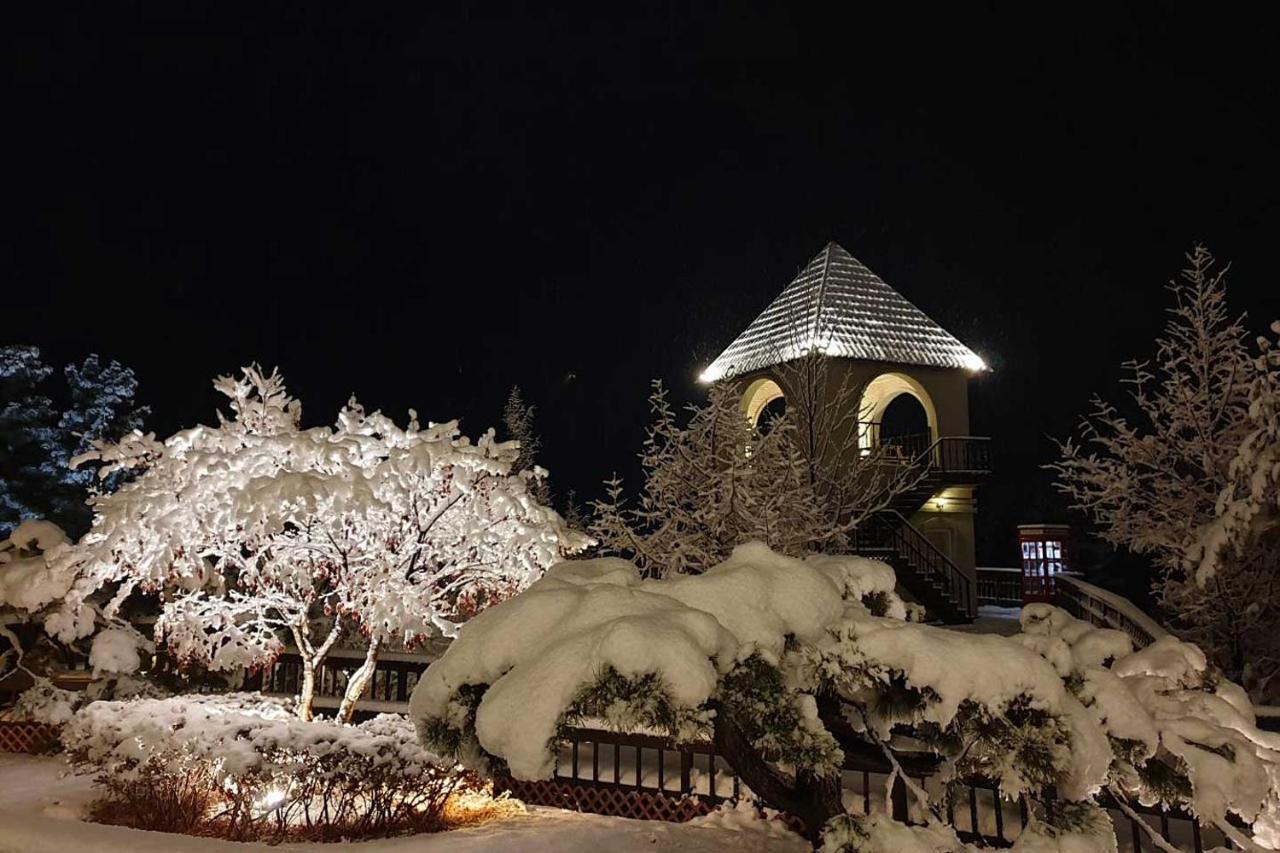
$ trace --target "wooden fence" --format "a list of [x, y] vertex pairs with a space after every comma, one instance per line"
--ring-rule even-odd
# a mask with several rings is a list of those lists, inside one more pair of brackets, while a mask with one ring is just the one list
[[[738, 801], [748, 790], [728, 762], [707, 742], [677, 744], [664, 737], [573, 728], [558, 754], [553, 779], [528, 781], [502, 777], [495, 786], [528, 803], [629, 818], [681, 822], [708, 813], [721, 803]], [[943, 806], [944, 818], [962, 840], [994, 847], [1010, 847], [1030, 819], [1026, 800], [1005, 800], [996, 781], [970, 780], [945, 786], [936, 778], [940, 760], [930, 754], [894, 753], [903, 770]], [[904, 823], [921, 823], [924, 817], [900, 776], [889, 786], [893, 768], [886, 756], [870, 744], [841, 737], [845, 758], [842, 772], [845, 804], [851, 812], [865, 814], [882, 809]], [[1202, 853], [1207, 847], [1227, 843], [1215, 832], [1203, 832], [1197, 820], [1189, 814], [1130, 803], [1163, 839], [1180, 849]], [[1129, 837], [1134, 851], [1156, 849], [1137, 821], [1120, 812], [1119, 804], [1104, 798], [1099, 802], [1110, 811], [1117, 833]], [[804, 832], [802, 820], [785, 814], [780, 818], [796, 831]], [[1050, 795], [1044, 805], [1051, 810], [1055, 801]]]
[[59, 747], [59, 727], [37, 722], [25, 721], [0, 721], [0, 752], [7, 752], [33, 754], [41, 754], [54, 751]]
[[1023, 602], [1022, 569], [1016, 568], [978, 567], [976, 571], [976, 591], [978, 606], [1021, 607]]

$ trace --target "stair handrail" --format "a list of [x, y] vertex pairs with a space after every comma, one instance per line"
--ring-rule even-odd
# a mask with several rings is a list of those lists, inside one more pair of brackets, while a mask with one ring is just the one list
[[957, 564], [926, 537], [897, 509], [887, 508], [880, 513], [894, 516], [900, 521], [901, 526], [909, 530], [912, 536], [917, 539], [927, 552], [931, 553], [948, 565], [956, 572], [976, 584], [976, 569], [971, 573]]

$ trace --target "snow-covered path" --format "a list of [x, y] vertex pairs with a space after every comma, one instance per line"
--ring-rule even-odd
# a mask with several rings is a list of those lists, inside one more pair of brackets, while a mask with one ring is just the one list
[[533, 809], [527, 817], [451, 832], [346, 844], [243, 844], [81, 822], [77, 817], [93, 795], [88, 777], [59, 777], [64, 765], [60, 759], [0, 753], [0, 853], [71, 853], [82, 850], [97, 853], [167, 853], [277, 851], [357, 850], [361, 853], [478, 853], [482, 851], [531, 851], [535, 853], [678, 851], [685, 853], [766, 853], [800, 853], [809, 847], [777, 824], [738, 820], [736, 815], [710, 818], [700, 825], [682, 825], [611, 818], [543, 808]]

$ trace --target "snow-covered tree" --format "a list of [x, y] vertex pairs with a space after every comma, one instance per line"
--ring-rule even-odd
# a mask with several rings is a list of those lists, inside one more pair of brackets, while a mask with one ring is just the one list
[[[1217, 498], [1214, 519], [1202, 529], [1201, 536], [1188, 552], [1188, 561], [1194, 564], [1196, 589], [1228, 590], [1227, 611], [1209, 624], [1230, 618], [1232, 630], [1222, 638], [1230, 645], [1232, 659], [1243, 660], [1243, 675], [1258, 695], [1269, 699], [1280, 695], [1280, 683], [1274, 682], [1280, 670], [1280, 594], [1276, 590], [1276, 580], [1280, 575], [1280, 347], [1260, 337], [1249, 389], [1245, 433], [1228, 468], [1228, 481]], [[1213, 597], [1197, 603], [1206, 608], [1217, 606]], [[1272, 323], [1272, 332], [1280, 336], [1280, 322]]]
[[757, 425], [743, 416], [737, 388], [729, 382], [711, 385], [706, 404], [689, 406], [687, 423], [681, 423], [660, 382], [656, 382], [650, 399], [653, 416], [640, 458], [644, 480], [638, 502], [627, 504], [622, 482], [616, 477], [606, 482], [606, 499], [595, 502], [591, 530], [604, 551], [632, 558], [647, 572], [697, 573], [727, 558], [734, 547], [748, 541], [763, 541], [775, 550], [792, 556], [847, 550], [849, 534], [869, 516], [885, 508], [892, 498], [918, 481], [926, 469], [886, 455], [882, 447], [859, 447], [857, 404], [861, 389], [831, 379], [827, 360], [814, 355], [780, 367], [788, 391], [786, 412]]
[[[526, 402], [519, 386], [513, 386], [504, 405], [503, 418], [506, 440], [518, 442], [519, 452], [511, 473], [518, 473], [535, 468], [541, 445], [535, 422], [535, 407]], [[532, 483], [534, 494], [540, 503], [550, 505], [550, 489], [545, 472]]]
[[109, 491], [120, 485], [120, 475], [97, 483], [90, 472], [72, 470], [68, 461], [89, 449], [95, 440], [114, 440], [139, 427], [149, 410], [134, 403], [137, 381], [132, 371], [114, 361], [105, 363], [94, 353], [81, 364], [68, 364], [63, 371], [65, 387], [52, 384], [54, 369], [43, 363], [38, 348], [27, 346], [0, 347], [0, 533], [5, 533], [24, 520], [44, 518], [77, 535], [87, 528], [92, 515], [85, 502], [94, 491]]
[[[1181, 805], [1239, 840], [1243, 835], [1227, 818], [1249, 825], [1258, 844], [1280, 842], [1279, 738], [1257, 730], [1244, 691], [1216, 677], [1198, 649], [1171, 638], [1135, 655], [1122, 632], [1096, 630], [1053, 608], [1029, 609], [1025, 637], [968, 634], [904, 621], [890, 568], [860, 557], [816, 556], [797, 561], [750, 542], [704, 574], [643, 581], [639, 567], [615, 557], [558, 564], [528, 590], [472, 619], [415, 688], [410, 711], [427, 746], [482, 770], [528, 780], [550, 777], [566, 728], [584, 724], [662, 733], [678, 742], [709, 738], [756, 799], [801, 818], [816, 845], [826, 836], [829, 850], [898, 851], [901, 839], [925, 833], [947, 843], [920, 849], [965, 850], [944, 821], [953, 780], [994, 779], [1004, 796], [1025, 801], [1033, 820], [1023, 849], [1038, 850], [1033, 840], [1070, 835], [1105, 841], [1069, 849], [1115, 849], [1114, 832], [1094, 799], [1105, 790], [1120, 798]], [[903, 776], [925, 825], [917, 829], [895, 823], [882, 812], [856, 820], [844, 813], [840, 770], [845, 748], [875, 748], [898, 768], [889, 739], [907, 735], [944, 758], [933, 792]]]
[[[852, 379], [848, 372], [836, 372], [836, 361], [812, 347], [799, 357], [781, 362], [775, 370], [785, 395], [786, 419], [793, 427], [793, 437], [807, 470], [810, 482], [832, 524], [849, 531], [870, 517], [891, 506], [894, 498], [913, 487], [927, 474], [927, 466], [902, 459], [899, 448], [869, 433], [868, 415], [863, 399], [865, 387]], [[802, 352], [799, 341], [793, 343], [793, 352]]]
[[117, 584], [108, 615], [135, 590], [159, 592], [162, 603], [155, 636], [174, 657], [223, 671], [272, 661], [290, 638], [302, 657], [303, 675], [299, 714], [310, 717], [317, 670], [341, 636], [363, 635], [367, 656], [350, 681], [338, 715], [348, 720], [373, 673], [379, 653], [390, 640], [410, 644], [434, 634], [452, 634], [461, 604], [509, 595], [536, 579], [551, 562], [585, 543], [529, 494], [538, 470], [510, 474], [519, 450], [513, 443], [498, 443], [490, 431], [474, 443], [461, 435], [455, 422], [420, 425], [413, 411], [404, 427], [378, 412], [368, 414], [354, 399], [339, 412], [335, 426], [302, 429], [300, 403], [289, 396], [281, 376], [250, 366], [237, 378], [221, 376], [214, 386], [230, 400], [230, 416], [219, 413], [219, 426], [185, 429], [162, 442], [136, 433], [117, 443], [103, 443], [76, 462], [99, 461], [101, 477], [140, 467], [141, 472], [117, 491], [94, 499], [94, 526], [66, 555], [82, 579], [71, 591], [69, 601], [108, 584]]
[[51, 399], [40, 392], [40, 387], [53, 371], [44, 364], [36, 347], [8, 346], [0, 349], [0, 532], [6, 533], [23, 520], [42, 517], [46, 514], [34, 504], [38, 499], [38, 485], [46, 483], [43, 467], [47, 460], [49, 446], [55, 443], [57, 418]]
[[764, 433], [742, 415], [734, 388], [726, 383], [711, 386], [706, 404], [689, 406], [687, 423], [682, 425], [660, 382], [655, 382], [650, 401], [654, 416], [640, 458], [645, 480], [637, 503], [628, 505], [620, 478], [606, 481], [607, 497], [594, 503], [590, 531], [604, 551], [632, 558], [649, 576], [698, 573], [726, 559], [736, 545], [752, 540], [765, 542], [776, 551], [796, 556], [841, 545], [848, 528], [831, 521], [811, 481], [792, 423], [783, 416]]
[[1180, 635], [1199, 644], [1228, 672], [1259, 692], [1280, 664], [1276, 657], [1280, 623], [1280, 593], [1273, 582], [1276, 553], [1263, 537], [1237, 542], [1213, 573], [1194, 571], [1205, 529], [1217, 520], [1223, 495], [1234, 488], [1243, 463], [1237, 459], [1256, 430], [1251, 413], [1269, 391], [1259, 381], [1259, 361], [1250, 353], [1243, 320], [1230, 316], [1226, 300], [1225, 269], [1215, 273], [1213, 257], [1204, 247], [1196, 247], [1188, 256], [1188, 266], [1170, 287], [1174, 300], [1165, 330], [1157, 340], [1155, 360], [1126, 363], [1129, 401], [1123, 407], [1095, 398], [1093, 411], [1084, 418], [1079, 441], [1069, 440], [1061, 445], [1061, 460], [1050, 467], [1058, 473], [1058, 488], [1094, 522], [1098, 534], [1110, 543], [1149, 556], [1159, 571], [1154, 587], [1160, 603]]

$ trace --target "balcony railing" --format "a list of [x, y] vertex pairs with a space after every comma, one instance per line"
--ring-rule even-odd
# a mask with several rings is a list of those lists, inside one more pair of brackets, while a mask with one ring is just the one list
[[860, 445], [866, 449], [879, 448], [886, 460], [895, 460], [905, 464], [927, 463], [936, 472], [977, 475], [990, 473], [991, 467], [990, 439], [986, 437], [970, 436], [944, 436], [936, 437], [931, 433], [921, 433], [883, 436], [881, 423], [876, 422], [859, 422]]

